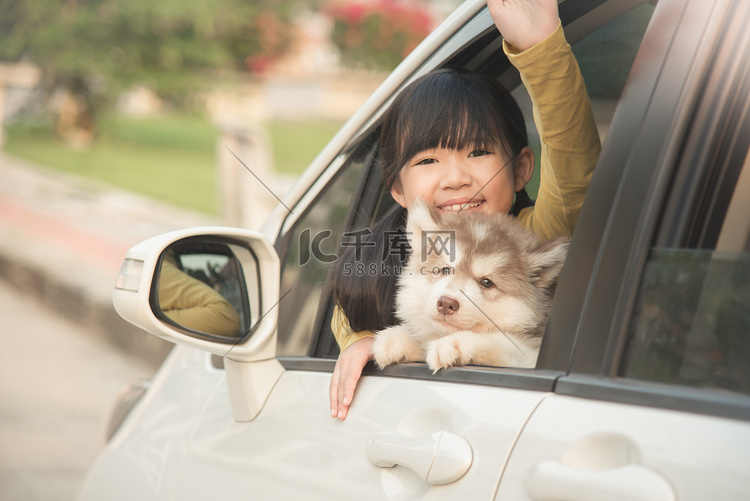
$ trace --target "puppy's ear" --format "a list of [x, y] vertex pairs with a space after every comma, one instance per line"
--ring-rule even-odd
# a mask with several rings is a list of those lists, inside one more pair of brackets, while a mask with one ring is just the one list
[[407, 236], [413, 255], [420, 256], [420, 259], [424, 259], [429, 253], [427, 248], [430, 244], [429, 234], [439, 228], [440, 216], [435, 208], [429, 205], [420, 198], [416, 198], [409, 210], [407, 222], [406, 226]]
[[409, 210], [406, 228], [409, 235], [409, 240], [413, 248], [416, 242], [421, 242], [421, 234], [425, 231], [431, 231], [437, 228], [438, 215], [435, 209], [431, 207], [420, 198], [416, 198]]
[[547, 288], [554, 284], [560, 273], [566, 257], [569, 244], [569, 240], [563, 237], [560, 237], [541, 243], [539, 247], [529, 252], [528, 257], [529, 269], [529, 273], [532, 283], [539, 288]]

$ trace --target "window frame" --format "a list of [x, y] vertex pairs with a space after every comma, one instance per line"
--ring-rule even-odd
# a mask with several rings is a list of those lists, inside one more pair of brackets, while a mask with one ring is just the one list
[[[705, 176], [738, 159], [737, 137], [744, 134], [744, 150], [738, 165], [742, 165], [750, 136], [750, 114], [747, 110], [750, 99], [750, 58], [732, 52], [737, 46], [750, 53], [744, 26], [750, 19], [750, 9], [740, 2], [660, 0], [642, 44], [651, 50], [638, 54], [635, 65], [645, 74], [654, 73], [649, 93], [646, 78], [636, 73], [627, 86], [648, 94], [649, 100], [619, 107], [608, 136], [615, 139], [606, 142], [591, 190], [599, 203], [593, 203], [587, 198], [570, 252], [578, 261], [588, 252], [590, 263], [584, 279], [589, 281], [585, 307], [580, 312], [554, 317], [555, 325], [548, 325], [547, 335], [554, 338], [573, 316], [580, 316], [575, 355], [570, 366], [570, 374], [559, 380], [555, 392], [565, 395], [664, 408], [739, 419], [750, 418], [750, 397], [691, 387], [627, 379], [619, 376], [628, 338], [630, 320], [651, 246], [681, 246], [702, 241], [691, 228], [698, 219], [694, 211], [705, 209], [700, 188]], [[553, 313], [566, 307], [575, 291], [563, 275], [558, 292], [566, 300], [554, 303]], [[600, 199], [611, 196], [609, 206]], [[731, 144], [735, 150], [721, 150]]]
[[[316, 190], [311, 188], [304, 198], [309, 200], [304, 209], [298, 213], [293, 210], [289, 211], [289, 217], [294, 216], [294, 221], [283, 231], [279, 233], [275, 243], [275, 248], [281, 262], [280, 277], [282, 285], [287, 263], [288, 255], [292, 247], [300, 244], [293, 238], [299, 226], [307, 222], [307, 217], [317, 204], [342, 176], [349, 174], [348, 169], [361, 169], [356, 182], [357, 188], [351, 200], [359, 200], [366, 187], [363, 181], [371, 170], [369, 164], [372, 160], [372, 146], [368, 146], [368, 137], [366, 136], [348, 149], [348, 153], [337, 156], [323, 175], [319, 177], [314, 186], [328, 173], [333, 173], [325, 178], [325, 182], [319, 184], [320, 188]], [[319, 344], [322, 332], [326, 306], [330, 295], [323, 286], [320, 299], [317, 305], [306, 356], [312, 356]], [[344, 220], [344, 229], [351, 226], [357, 212], [357, 205], [349, 203]], [[366, 150], [362, 156], [363, 166], [357, 166], [356, 156]], [[290, 359], [301, 357], [281, 356], [278, 359]]]

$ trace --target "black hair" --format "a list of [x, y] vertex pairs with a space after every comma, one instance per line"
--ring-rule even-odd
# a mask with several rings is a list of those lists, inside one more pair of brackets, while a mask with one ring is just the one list
[[379, 141], [379, 160], [382, 166], [384, 182], [390, 189], [396, 181], [400, 171], [410, 158], [424, 150], [440, 147], [456, 150], [468, 147], [500, 146], [510, 159], [529, 144], [524, 117], [515, 99], [499, 82], [485, 75], [462, 73], [453, 70], [443, 69], [426, 74], [413, 82], [396, 97], [385, 115]]
[[[422, 151], [438, 147], [458, 150], [468, 147], [500, 146], [511, 159], [529, 144], [524, 117], [515, 99], [500, 83], [485, 75], [463, 73], [448, 69], [440, 69], [427, 74], [414, 81], [396, 97], [384, 116], [378, 142], [378, 160], [383, 173], [383, 182], [390, 189], [397, 181], [400, 170], [413, 156]], [[337, 262], [332, 284], [334, 299], [342, 309], [353, 331], [371, 330], [376, 331], [398, 323], [394, 311], [397, 276], [406, 261], [406, 255], [402, 251], [405, 239], [399, 241], [398, 235], [405, 236], [407, 209], [397, 206], [371, 227], [369, 236], [362, 239], [360, 247], [348, 247], [341, 253]], [[520, 209], [533, 204], [524, 189], [517, 193], [512, 213], [516, 216]]]
[[372, 330], [381, 330], [397, 323], [393, 307], [397, 283], [396, 278], [405, 264], [409, 250], [405, 229], [407, 210], [396, 204], [379, 222], [370, 227], [371, 232], [360, 240], [362, 245], [345, 247], [339, 256], [334, 273], [332, 285], [334, 299], [345, 314], [353, 331]]

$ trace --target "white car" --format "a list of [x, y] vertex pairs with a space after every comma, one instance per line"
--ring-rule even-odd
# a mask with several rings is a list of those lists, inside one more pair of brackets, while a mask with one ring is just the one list
[[[501, 41], [482, 0], [469, 0], [432, 33], [395, 71], [319, 155], [290, 194], [275, 210], [261, 233], [229, 228], [199, 228], [163, 235], [136, 246], [128, 254], [114, 294], [114, 304], [122, 317], [177, 345], [95, 462], [84, 485], [80, 500], [330, 499], [533, 500], [750, 500], [750, 32], [750, 2], [743, 0], [561, 0], [560, 15], [585, 77], [603, 140], [603, 149], [563, 269], [536, 369], [516, 369], [470, 366], [432, 372], [421, 362], [366, 369], [346, 421], [330, 418], [328, 389], [338, 350], [330, 329], [332, 302], [325, 283], [343, 233], [369, 224], [393, 204], [374, 163], [378, 120], [392, 97], [407, 83], [434, 68], [449, 67], [492, 74], [508, 87], [530, 114], [528, 97], [501, 49]], [[241, 336], [210, 332], [175, 322], [158, 302], [165, 256], [191, 275], [210, 281], [237, 310]]]

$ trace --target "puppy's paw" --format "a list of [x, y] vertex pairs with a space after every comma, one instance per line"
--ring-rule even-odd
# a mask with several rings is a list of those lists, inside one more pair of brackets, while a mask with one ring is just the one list
[[424, 352], [421, 346], [412, 339], [407, 329], [400, 325], [391, 327], [377, 333], [372, 346], [372, 352], [375, 362], [381, 369], [391, 364], [400, 362], [424, 360]]
[[466, 342], [467, 338], [460, 333], [455, 333], [433, 341], [428, 345], [427, 350], [426, 361], [431, 370], [435, 373], [441, 369], [457, 365], [466, 365], [471, 361], [472, 355], [472, 351]]

